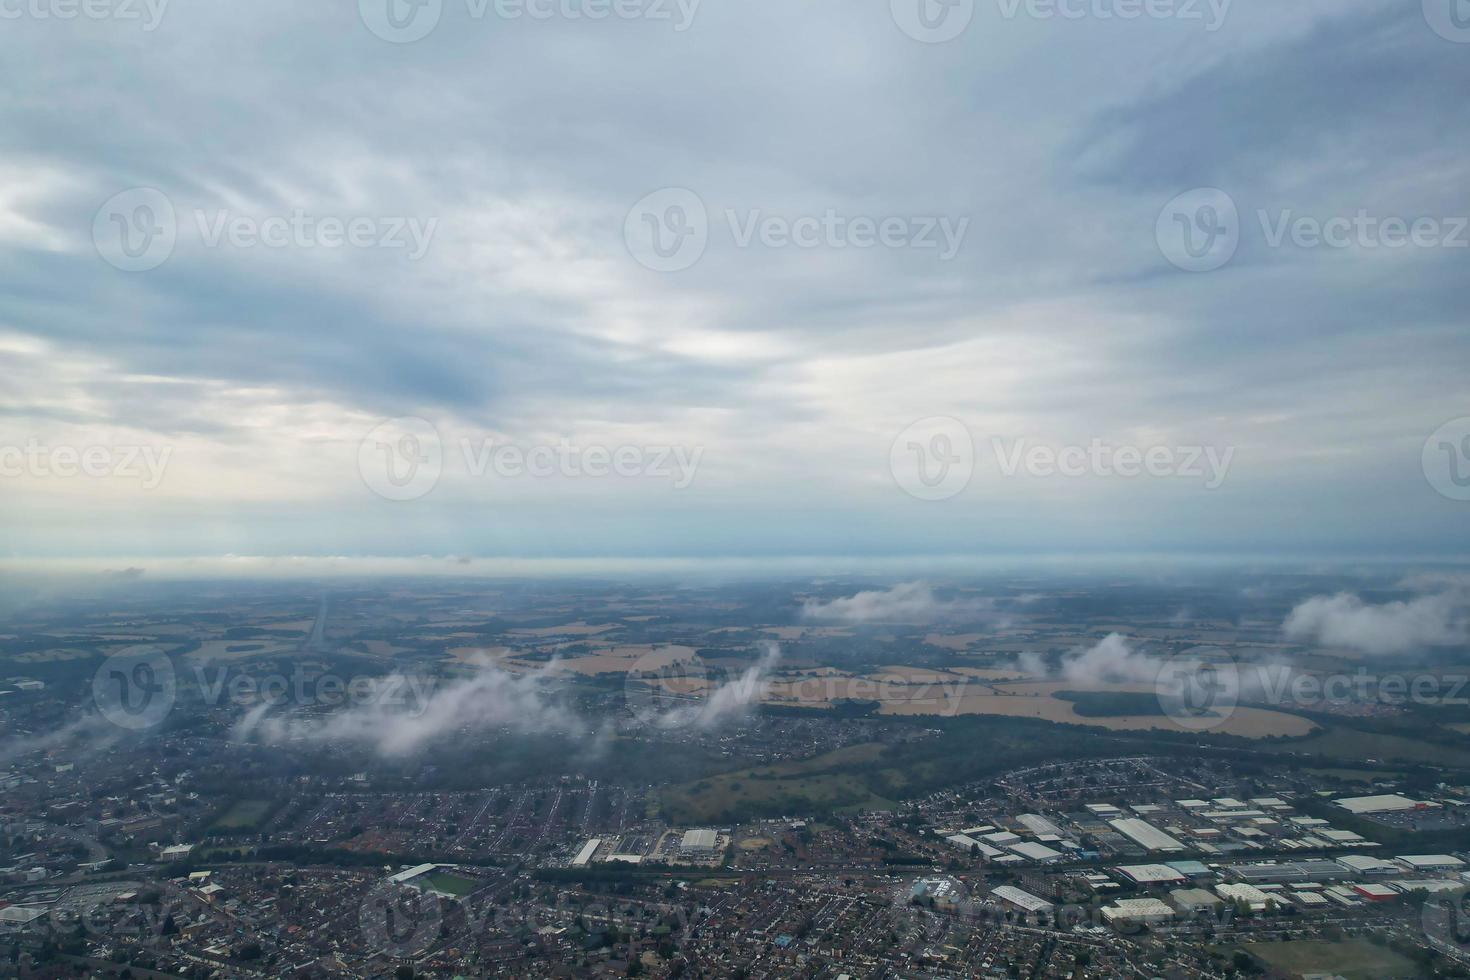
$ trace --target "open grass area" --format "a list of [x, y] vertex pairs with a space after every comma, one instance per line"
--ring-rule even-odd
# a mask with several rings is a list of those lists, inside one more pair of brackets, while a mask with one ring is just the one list
[[458, 897], [467, 895], [476, 890], [483, 883], [478, 880], [443, 871], [436, 871], [424, 876], [423, 880], [428, 887], [443, 894]]
[[1403, 779], [1403, 773], [1397, 770], [1383, 769], [1361, 769], [1350, 767], [1338, 767], [1336, 768], [1305, 768], [1301, 771], [1310, 775], [1366, 784], [1378, 779]]
[[671, 787], [660, 797], [664, 809], [675, 823], [721, 822], [761, 813], [868, 808], [879, 809], [892, 807], [894, 802], [874, 794], [857, 768], [880, 763], [885, 747], [871, 743], [844, 748], [808, 759], [735, 771]]
[[1268, 747], [1268, 751], [1294, 752], [1319, 754], [1326, 758], [1349, 760], [1359, 764], [1366, 761], [1388, 763], [1396, 761], [1463, 768], [1470, 768], [1470, 749], [1396, 735], [1362, 731], [1338, 726], [1319, 735]]
[[266, 800], [241, 800], [236, 802], [214, 822], [211, 829], [224, 833], [233, 833], [246, 832], [259, 828], [273, 808], [271, 802]]
[[1316, 974], [1341, 977], [1345, 980], [1389, 980], [1393, 978], [1411, 978], [1423, 975], [1418, 964], [1388, 949], [1363, 940], [1349, 940], [1338, 942], [1300, 941], [1248, 944], [1242, 948], [1262, 960], [1273, 969], [1289, 975]]

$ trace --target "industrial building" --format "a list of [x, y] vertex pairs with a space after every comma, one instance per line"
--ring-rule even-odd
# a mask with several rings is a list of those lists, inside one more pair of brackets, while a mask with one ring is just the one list
[[601, 838], [591, 838], [586, 842], [578, 853], [571, 862], [571, 867], [582, 867], [588, 864], [602, 842]]
[[1186, 875], [1166, 865], [1158, 864], [1144, 865], [1121, 866], [1116, 869], [1120, 874], [1137, 884], [1145, 886], [1159, 884], [1182, 884], [1188, 880]]
[[1412, 871], [1420, 872], [1437, 871], [1457, 871], [1465, 867], [1465, 862], [1450, 855], [1436, 854], [1434, 855], [1405, 855], [1394, 858], [1400, 864]]
[[1404, 811], [1437, 807], [1438, 804], [1412, 800], [1399, 794], [1345, 798], [1334, 800], [1335, 804], [1354, 814], [1367, 814]]
[[1125, 925], [1154, 924], [1171, 921], [1174, 917], [1176, 911], [1169, 905], [1155, 898], [1118, 899], [1114, 905], [1102, 908], [1102, 916], [1105, 922], [1112, 926]]
[[996, 888], [992, 891], [993, 896], [1011, 904], [1030, 914], [1048, 911], [1054, 908], [1052, 903], [1031, 894], [1013, 886], [1005, 885]]
[[1273, 897], [1252, 885], [1241, 883], [1215, 885], [1215, 892], [1227, 901], [1238, 904], [1244, 902], [1252, 913], [1264, 911], [1270, 903], [1276, 901]]
[[1028, 859], [1041, 863], [1049, 863], [1060, 859], [1063, 855], [1059, 852], [1040, 843], [1026, 842], [1012, 845], [1011, 850]]
[[682, 853], [694, 855], [709, 855], [715, 851], [718, 839], [718, 833], [712, 829], [693, 829], [685, 832], [681, 839], [680, 849]]
[[1187, 849], [1181, 842], [1145, 821], [1137, 818], [1119, 818], [1107, 821], [1116, 831], [1148, 851], [1169, 852], [1179, 852]]

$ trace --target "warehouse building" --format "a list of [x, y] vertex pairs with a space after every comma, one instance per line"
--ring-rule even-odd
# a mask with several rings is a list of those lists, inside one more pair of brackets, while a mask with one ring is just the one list
[[588, 864], [602, 842], [601, 838], [590, 838], [583, 846], [571, 862], [571, 867], [583, 867]]
[[1457, 871], [1465, 867], [1465, 862], [1451, 855], [1435, 854], [1433, 855], [1405, 855], [1394, 858], [1397, 862], [1409, 870], [1419, 872], [1448, 871]]
[[1206, 889], [1199, 888], [1175, 889], [1169, 893], [1169, 901], [1179, 913], [1187, 915], [1196, 915], [1212, 913], [1220, 909], [1224, 904], [1224, 900]]
[[1218, 895], [1227, 901], [1236, 904], [1244, 903], [1252, 913], [1264, 911], [1274, 899], [1265, 892], [1252, 885], [1243, 883], [1215, 885], [1215, 890]]
[[1051, 903], [1014, 886], [1004, 885], [994, 888], [992, 895], [1016, 907], [1029, 914], [1033, 914], [1049, 911], [1055, 906]]
[[1059, 852], [1042, 844], [1028, 842], [1012, 845], [1011, 850], [1028, 859], [1040, 863], [1050, 863], [1060, 859], [1063, 855]]
[[1343, 856], [1337, 859], [1337, 863], [1356, 875], [1371, 876], [1396, 874], [1402, 871], [1400, 867], [1390, 862], [1370, 856], [1353, 854]]
[[1054, 823], [1041, 815], [1028, 813], [1020, 815], [1016, 820], [1033, 833], [1039, 835], [1051, 835], [1062, 836], [1062, 830]]
[[1438, 807], [1438, 804], [1413, 800], [1399, 794], [1345, 798], [1334, 800], [1335, 804], [1354, 814], [1367, 814], [1403, 811]]
[[694, 855], [708, 855], [713, 853], [716, 848], [718, 833], [712, 829], [693, 829], [685, 832], [682, 837], [680, 847], [682, 853]]
[[1107, 821], [1115, 830], [1147, 850], [1163, 852], [1179, 852], [1187, 849], [1181, 842], [1141, 819], [1133, 818], [1120, 818]]
[[1156, 864], [1152, 865], [1143, 865], [1121, 866], [1115, 869], [1123, 876], [1137, 884], [1145, 886], [1161, 884], [1183, 884], [1188, 880], [1186, 875], [1166, 865]]
[[1174, 918], [1174, 909], [1169, 905], [1155, 898], [1137, 898], [1135, 899], [1120, 899], [1112, 906], [1102, 908], [1102, 918], [1111, 926], [1157, 924], [1170, 921]]

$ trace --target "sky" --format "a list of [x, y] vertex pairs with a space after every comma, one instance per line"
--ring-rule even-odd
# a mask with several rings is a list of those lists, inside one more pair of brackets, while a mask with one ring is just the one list
[[1470, 28], [1454, 0], [1255, 3], [1197, 0], [701, 0], [379, 0], [226, 4], [181, 0], [0, 0], [0, 560], [140, 562], [212, 557], [671, 559], [1104, 553], [1454, 556], [1470, 545], [1470, 230]]

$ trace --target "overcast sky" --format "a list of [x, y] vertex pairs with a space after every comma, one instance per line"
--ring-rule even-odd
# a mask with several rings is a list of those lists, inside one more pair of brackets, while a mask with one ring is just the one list
[[91, 19], [62, 0], [0, 0], [0, 495], [0, 557], [160, 558], [209, 555], [663, 557], [1111, 552], [1453, 554], [1470, 545], [1470, 193], [1470, 31], [1451, 18], [1452, 0], [1176, 0], [956, 0], [683, 0], [583, 1], [290, 1], [90, 0]]

